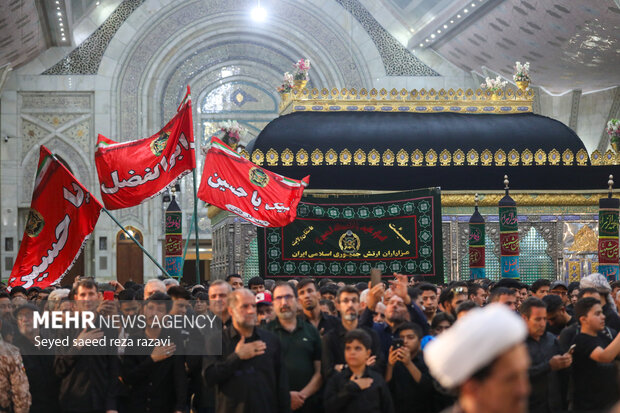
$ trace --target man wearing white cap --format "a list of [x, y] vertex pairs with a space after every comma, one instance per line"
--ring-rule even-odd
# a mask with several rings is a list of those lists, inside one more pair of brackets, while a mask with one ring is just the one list
[[432, 374], [444, 388], [458, 390], [458, 403], [447, 411], [454, 413], [518, 413], [527, 411], [530, 390], [528, 372], [530, 361], [524, 341], [527, 335], [527, 327], [520, 317], [503, 305], [492, 304], [484, 308], [470, 311], [467, 316], [459, 320], [449, 329], [426, 346], [425, 353], [425, 360]]

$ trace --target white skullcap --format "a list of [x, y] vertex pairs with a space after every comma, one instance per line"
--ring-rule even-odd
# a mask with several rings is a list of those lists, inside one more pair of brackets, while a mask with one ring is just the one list
[[474, 309], [435, 339], [428, 343], [424, 350], [424, 358], [432, 375], [446, 388], [455, 388], [464, 382], [480, 369], [486, 366], [507, 350], [515, 345], [524, 341], [527, 335], [527, 328], [523, 320], [505, 305], [496, 303], [489, 305], [482, 309]]

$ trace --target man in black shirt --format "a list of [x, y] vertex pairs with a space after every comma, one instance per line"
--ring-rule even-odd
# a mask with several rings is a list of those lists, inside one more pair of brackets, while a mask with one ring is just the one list
[[546, 307], [543, 301], [535, 297], [530, 297], [523, 302], [520, 308], [521, 314], [528, 327], [528, 336], [526, 340], [526, 344], [531, 360], [531, 364], [528, 371], [531, 385], [531, 391], [529, 399], [529, 413], [550, 413], [549, 396], [550, 391], [549, 384], [552, 371], [560, 370], [568, 368], [572, 362], [572, 358], [570, 354], [561, 355], [556, 338], [550, 332], [545, 332], [546, 326]]
[[300, 280], [297, 286], [298, 300], [305, 317], [319, 332], [321, 336], [338, 327], [341, 322], [335, 317], [322, 312], [319, 303], [321, 297], [314, 280], [310, 278], [305, 278]]
[[[323, 343], [323, 350], [321, 367], [324, 380], [327, 380], [333, 373], [342, 371], [346, 364], [344, 357], [344, 350], [345, 346], [344, 339], [346, 333], [358, 328], [358, 319], [360, 308], [360, 293], [354, 286], [345, 286], [339, 290], [336, 298], [337, 306], [341, 316], [337, 328], [325, 334], [322, 339]], [[385, 363], [381, 349], [381, 345], [377, 333], [369, 327], [362, 327], [371, 337], [371, 347], [372, 353], [370, 366], [376, 371], [383, 375]]]
[[[116, 355], [92, 355], [93, 347], [75, 347], [73, 353], [66, 355], [56, 355], [54, 361], [54, 372], [60, 378], [59, 402], [63, 412], [77, 412], [82, 413], [93, 412], [117, 412], [118, 406], [117, 398], [118, 394], [119, 360]], [[77, 283], [74, 289], [75, 304], [77, 311], [95, 312], [100, 300], [97, 284], [90, 278], [82, 278]], [[85, 329], [76, 336], [77, 340], [100, 339], [105, 336], [115, 334], [110, 330], [97, 328], [88, 331]]]
[[567, 326], [576, 323], [576, 320], [567, 313], [564, 302], [560, 296], [553, 294], [549, 294], [542, 299], [547, 308], [547, 331], [554, 335], [556, 337], [558, 337], [563, 329]]
[[575, 315], [581, 326], [581, 332], [575, 337], [575, 344], [573, 374], [574, 387], [573, 394], [574, 410], [586, 412], [598, 412], [611, 407], [619, 398], [617, 371], [614, 361], [620, 353], [620, 334], [611, 340], [604, 335], [598, 334], [605, 329], [605, 316], [600, 302], [594, 298], [585, 298], [578, 301], [575, 306]]
[[369, 368], [367, 362], [371, 352], [371, 340], [367, 333], [359, 328], [345, 333], [345, 359], [348, 366], [342, 371], [335, 374], [328, 380], [325, 389], [325, 401], [326, 413], [393, 413], [394, 409], [389, 389], [381, 375]]
[[207, 383], [216, 386], [216, 412], [221, 413], [290, 413], [290, 399], [286, 371], [282, 356], [282, 350], [279, 340], [272, 333], [255, 327], [257, 323], [256, 310], [256, 298], [250, 290], [238, 289], [231, 293], [228, 299], [228, 312], [232, 317], [232, 326], [222, 332], [222, 356], [208, 356], [205, 361], [204, 375]]
[[[185, 410], [187, 390], [187, 378], [185, 372], [184, 356], [175, 354], [177, 345], [173, 343], [167, 345], [149, 346], [149, 350], [135, 346], [127, 348], [122, 358], [121, 365], [121, 381], [129, 388], [128, 395], [125, 399], [126, 411], [131, 412], [144, 411], [166, 413], [173, 412], [180, 413]], [[172, 306], [171, 298], [166, 294], [159, 292], [155, 292], [147, 300], [142, 310], [146, 320], [146, 328], [129, 336], [135, 342], [139, 340], [165, 338], [173, 333], [156, 324], [155, 319], [162, 320]], [[172, 286], [169, 290], [177, 287]]]
[[396, 413], [426, 413], [432, 411], [432, 405], [434, 388], [427, 368], [423, 360], [420, 342], [422, 335], [421, 329], [415, 324], [407, 322], [398, 329], [398, 336], [402, 342], [396, 341], [391, 347], [385, 377], [392, 395]]

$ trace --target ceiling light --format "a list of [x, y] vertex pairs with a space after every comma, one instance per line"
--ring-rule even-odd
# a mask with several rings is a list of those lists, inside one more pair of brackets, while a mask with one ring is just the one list
[[56, 9], [59, 10], [61, 10], [59, 5], [58, 7], [57, 5]]
[[435, 39], [434, 38], [436, 37], [435, 34], [431, 34], [431, 38]]
[[427, 39], [425, 39], [426, 42], [430, 42], [429, 41], [428, 37]]
[[453, 24], [454, 22], [454, 20], [450, 20], [450, 23]]
[[437, 30], [437, 33], [441, 33], [441, 30]]
[[56, 4], [60, 4], [61, 3], [57, 0], [55, 2]]
[[472, 2], [471, 7], [475, 7], [475, 3], [473, 3]]
[[443, 25], [444, 29], [447, 29], [449, 27], [445, 24]]
[[468, 9], [464, 9], [464, 13], [468, 13]]
[[422, 47], [423, 47], [423, 43], [420, 43], [419, 46]]
[[59, 26], [62, 27], [63, 25], [62, 21], [60, 24], [59, 22]]
[[252, 9], [251, 14], [251, 18], [256, 21], [261, 22], [265, 20], [267, 15], [266, 10], [259, 5]]
[[460, 20], [461, 16], [460, 14], [459, 14], [457, 14], [457, 18], [459, 18]]
[[66, 39], [63, 35], [62, 40], [65, 41], [66, 41]]
[[99, 6], [100, 5], [100, 1], [97, 1], [96, 4], [96, 6]]
[[57, 14], [58, 16], [62, 16], [62, 13], [61, 12], [57, 12]]

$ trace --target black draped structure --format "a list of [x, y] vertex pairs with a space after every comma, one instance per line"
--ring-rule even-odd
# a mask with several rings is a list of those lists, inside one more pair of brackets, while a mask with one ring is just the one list
[[[610, 173], [620, 173], [620, 166], [591, 166], [583, 141], [569, 128], [560, 122], [547, 117], [530, 113], [507, 114], [421, 113], [405, 113], [351, 111], [347, 112], [298, 112], [282, 116], [269, 123], [246, 148], [251, 156], [259, 149], [265, 156], [270, 149], [279, 155], [278, 162], [263, 163], [268, 169], [298, 180], [310, 173], [311, 177], [309, 189], [398, 190], [427, 187], [440, 187], [444, 190], [470, 190], [497, 189], [498, 176], [510, 175], [512, 189], [536, 191], [545, 190], [586, 190], [600, 187]], [[359, 148], [367, 155], [374, 149], [381, 159], [385, 151], [390, 150], [395, 156], [402, 148], [408, 155], [406, 166], [400, 166], [395, 159], [391, 165], [383, 159], [376, 165], [370, 165], [370, 159], [366, 159], [363, 165], [357, 165], [354, 158], [347, 164], [340, 158], [328, 165], [327, 158], [315, 166], [309, 158], [305, 166], [293, 158], [286, 166], [281, 157], [287, 148], [294, 157], [302, 148], [310, 156], [315, 149], [321, 150], [323, 157], [330, 148], [339, 155], [346, 149], [353, 155]], [[534, 155], [539, 149], [546, 155], [540, 166], [533, 158], [529, 166], [521, 158], [517, 165], [511, 165], [508, 158], [503, 166], [494, 160], [497, 150], [502, 150], [506, 157], [512, 149], [521, 154], [528, 149]], [[436, 163], [432, 167], [425, 161], [419, 166], [413, 166], [412, 153], [418, 149], [424, 157], [431, 148], [436, 154]], [[481, 159], [473, 165], [468, 164], [467, 155], [472, 148], [480, 157], [486, 149], [494, 156], [489, 166], [483, 166]], [[565, 163], [561, 158], [567, 149], [576, 157], [580, 150], [586, 154], [581, 167], [575, 159]], [[446, 149], [452, 157], [446, 166], [441, 165], [441, 153]], [[466, 156], [458, 166], [453, 155], [460, 150]], [[552, 160], [550, 155], [554, 149], [559, 156]]]

